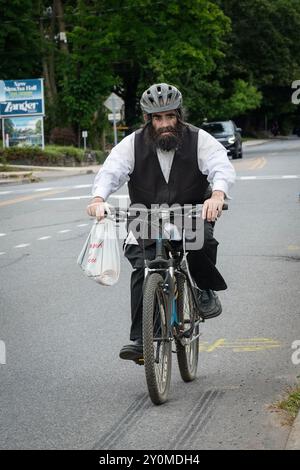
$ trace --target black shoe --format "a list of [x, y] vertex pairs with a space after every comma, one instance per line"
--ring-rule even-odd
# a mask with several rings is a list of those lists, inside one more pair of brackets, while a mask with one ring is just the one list
[[200, 311], [201, 315], [204, 319], [208, 319], [213, 318], [219, 316], [222, 312], [222, 307], [219, 299], [216, 293], [210, 289], [206, 290], [202, 290], [199, 297], [200, 307]]
[[143, 364], [143, 346], [142, 341], [143, 340], [139, 339], [134, 341], [131, 344], [123, 346], [121, 350], [120, 351], [119, 356], [121, 359], [128, 360], [132, 360], [136, 362], [138, 364]]

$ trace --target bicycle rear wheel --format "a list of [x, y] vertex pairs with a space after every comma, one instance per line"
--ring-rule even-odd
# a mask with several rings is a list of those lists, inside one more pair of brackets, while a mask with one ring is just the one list
[[162, 276], [157, 273], [153, 273], [146, 279], [144, 288], [143, 303], [143, 349], [146, 380], [150, 397], [153, 403], [157, 405], [164, 403], [167, 399], [170, 385], [172, 346], [169, 336], [169, 332], [166, 306], [161, 286], [163, 281]]
[[184, 276], [178, 276], [177, 282], [178, 288], [178, 297], [177, 301], [178, 319], [181, 325], [180, 329], [189, 332], [193, 326], [192, 332], [190, 331], [189, 337], [176, 340], [177, 359], [181, 376], [184, 381], [187, 382], [194, 380], [197, 373], [199, 349], [199, 325], [193, 327], [195, 317], [195, 307], [190, 285], [189, 284], [187, 278]]

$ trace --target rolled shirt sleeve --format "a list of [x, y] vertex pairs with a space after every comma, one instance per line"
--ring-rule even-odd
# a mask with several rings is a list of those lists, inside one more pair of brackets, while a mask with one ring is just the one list
[[114, 147], [97, 174], [95, 178], [92, 190], [92, 196], [94, 197], [98, 196], [106, 200], [109, 196], [120, 188], [130, 179], [130, 175], [134, 168], [134, 132], [124, 138], [121, 142]]
[[230, 195], [230, 190], [235, 181], [236, 175], [235, 170], [228, 157], [225, 147], [212, 136], [200, 128], [198, 136], [198, 163], [200, 171], [207, 176], [208, 181], [212, 186], [213, 191], [218, 190], [223, 191], [228, 198]]

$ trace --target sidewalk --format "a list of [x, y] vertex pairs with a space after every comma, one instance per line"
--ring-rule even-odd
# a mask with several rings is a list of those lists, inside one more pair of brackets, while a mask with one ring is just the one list
[[265, 143], [270, 142], [271, 139], [255, 139], [246, 141], [248, 140], [242, 142], [243, 147], [253, 146], [256, 145], [260, 145]]
[[87, 174], [96, 174], [98, 171], [101, 165], [93, 165], [82, 167], [45, 167], [39, 166], [17, 165], [9, 165], [11, 168], [15, 167], [24, 169], [24, 171], [18, 171], [0, 172], [0, 185], [15, 184], [23, 184], [27, 183], [40, 182], [52, 180], [59, 178], [63, 178]]
[[289, 435], [285, 449], [286, 450], [300, 450], [300, 411], [299, 411], [297, 416], [294, 421], [291, 431]]

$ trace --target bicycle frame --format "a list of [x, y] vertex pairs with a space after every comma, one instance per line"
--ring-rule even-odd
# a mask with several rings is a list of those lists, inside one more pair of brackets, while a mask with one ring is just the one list
[[[198, 314], [198, 319], [193, 318], [193, 322], [188, 331], [180, 331], [181, 325], [178, 318], [177, 311], [176, 286], [176, 276], [184, 275], [189, 285], [193, 298], [194, 306], [195, 304], [199, 313], [199, 302], [195, 292], [195, 285], [188, 269], [185, 250], [180, 254], [179, 259], [180, 261], [174, 257], [166, 259], [164, 255], [164, 251], [168, 250], [171, 255], [175, 253], [171, 243], [159, 236], [155, 241], [156, 243], [156, 254], [155, 259], [150, 261], [145, 259], [145, 282], [148, 276], [155, 272], [159, 273], [163, 276], [162, 291], [163, 296], [166, 307], [168, 326], [168, 337], [162, 339], [165, 341], [171, 341], [175, 337], [183, 342], [188, 340], [196, 325], [205, 320]], [[184, 256], [187, 267], [186, 271], [180, 264]], [[160, 217], [159, 222], [159, 233], [161, 233], [161, 228], [162, 220]], [[197, 339], [197, 335], [193, 340]], [[161, 337], [158, 341], [162, 341]]]

